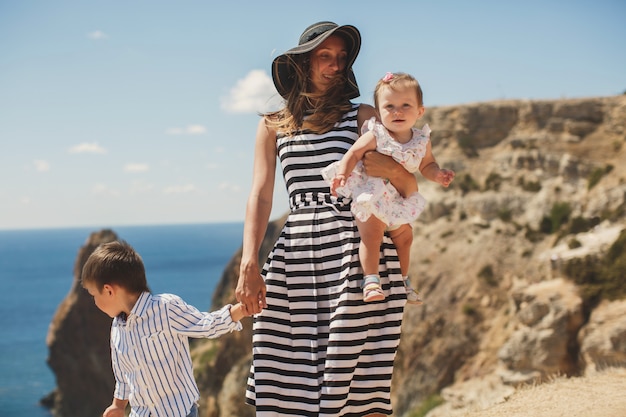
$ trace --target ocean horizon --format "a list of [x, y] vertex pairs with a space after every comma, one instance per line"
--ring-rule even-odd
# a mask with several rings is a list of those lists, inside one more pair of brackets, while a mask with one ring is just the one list
[[[55, 377], [46, 362], [48, 355], [46, 340], [48, 328], [60, 304], [70, 291], [74, 277], [73, 269], [79, 251], [91, 234], [106, 228], [74, 227], [63, 228], [0, 230], [0, 281], [3, 290], [0, 294], [0, 326], [5, 337], [0, 338], [0, 414], [16, 417], [52, 417], [51, 413], [38, 402], [56, 388]], [[153, 293], [169, 292], [179, 295], [187, 302], [202, 310], [210, 310], [213, 293], [221, 277], [226, 265], [242, 244], [243, 222], [221, 223], [108, 227], [137, 250], [144, 260], [148, 283]]]

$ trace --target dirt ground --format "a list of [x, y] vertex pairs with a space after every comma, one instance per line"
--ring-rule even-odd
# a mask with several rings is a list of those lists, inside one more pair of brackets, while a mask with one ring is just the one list
[[572, 378], [558, 378], [551, 382], [518, 390], [505, 402], [480, 411], [467, 412], [463, 417], [626, 417], [626, 368], [612, 368], [591, 376]]

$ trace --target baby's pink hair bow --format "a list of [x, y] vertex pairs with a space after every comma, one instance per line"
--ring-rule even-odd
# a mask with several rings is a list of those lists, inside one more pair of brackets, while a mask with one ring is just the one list
[[394, 74], [390, 72], [387, 72], [385, 76], [381, 79], [385, 82], [388, 82], [394, 78]]

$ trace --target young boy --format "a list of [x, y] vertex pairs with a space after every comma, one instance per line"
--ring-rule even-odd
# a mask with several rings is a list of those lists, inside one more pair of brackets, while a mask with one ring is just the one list
[[186, 303], [178, 296], [171, 294], [152, 295], [148, 287], [142, 258], [128, 243], [116, 241], [101, 245], [90, 255], [83, 268], [81, 280], [83, 286], [93, 298], [97, 307], [113, 318], [110, 337], [112, 363], [116, 384], [112, 404], [103, 412], [103, 417], [124, 417], [126, 405], [130, 402], [132, 416], [174, 417], [196, 417], [199, 392], [194, 378], [188, 342], [189, 337], [215, 338], [233, 330], [241, 330], [242, 326], [239, 320], [248, 315], [243, 304], [227, 305], [215, 312], [202, 312]]

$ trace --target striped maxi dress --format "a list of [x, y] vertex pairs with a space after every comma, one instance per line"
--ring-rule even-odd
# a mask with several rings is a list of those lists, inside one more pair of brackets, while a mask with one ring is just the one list
[[388, 415], [392, 414], [390, 392], [393, 364], [400, 338], [401, 324], [406, 295], [396, 251], [389, 237], [385, 236], [381, 249], [379, 272], [386, 297], [383, 302], [363, 303], [361, 286], [363, 275], [358, 256], [359, 234], [347, 199], [331, 197], [328, 185], [322, 178], [320, 170], [340, 158], [358, 137], [357, 103], [330, 132], [321, 135], [304, 132], [296, 137], [278, 137], [277, 142], [278, 153], [290, 201], [290, 213], [262, 271], [267, 287], [267, 309], [255, 317], [253, 327], [253, 358], [246, 395], [246, 402], [256, 407], [256, 415], [264, 417], [275, 416], [361, 416], [376, 412]]

